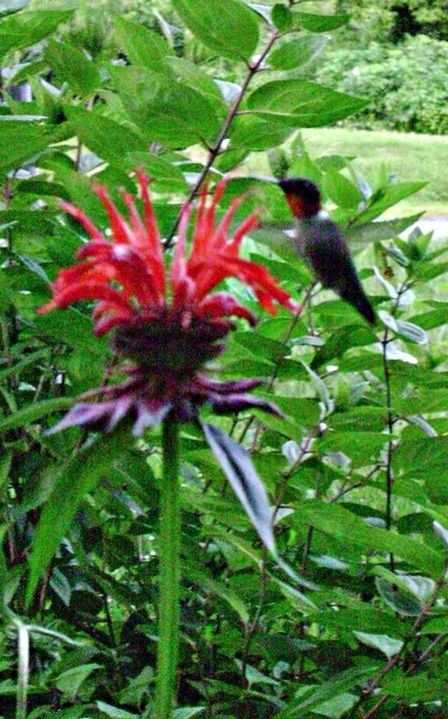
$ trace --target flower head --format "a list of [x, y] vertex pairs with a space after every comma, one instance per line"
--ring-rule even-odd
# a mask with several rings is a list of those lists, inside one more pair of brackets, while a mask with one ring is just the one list
[[111, 239], [107, 239], [80, 209], [69, 203], [61, 203], [62, 208], [80, 222], [92, 239], [79, 250], [77, 264], [60, 272], [53, 286], [53, 299], [40, 309], [41, 313], [57, 308], [65, 308], [77, 301], [92, 300], [97, 302], [93, 312], [95, 334], [100, 335], [113, 331], [112, 347], [116, 355], [125, 361], [124, 372], [129, 376], [124, 382], [110, 387], [102, 387], [87, 396], [102, 395], [102, 401], [78, 403], [54, 429], [61, 429], [70, 425], [105, 426], [110, 431], [126, 414], [134, 418], [134, 434], [138, 435], [174, 410], [181, 418], [190, 419], [200, 404], [209, 401], [217, 412], [257, 406], [276, 412], [272, 405], [245, 393], [259, 384], [257, 380], [218, 383], [204, 374], [204, 365], [224, 350], [223, 339], [235, 326], [230, 317], [244, 318], [252, 325], [256, 323], [253, 314], [232, 295], [224, 291], [212, 292], [222, 281], [230, 277], [236, 278], [252, 289], [260, 304], [270, 313], [276, 313], [276, 303], [297, 312], [298, 307], [264, 267], [238, 257], [243, 236], [258, 225], [258, 213], [253, 213], [229, 236], [232, 220], [244, 197], [236, 198], [218, 224], [216, 218], [216, 209], [225, 189], [225, 181], [218, 184], [209, 203], [206, 186], [200, 193], [190, 253], [186, 255], [187, 232], [192, 211], [191, 203], [183, 206], [177, 241], [169, 271], [166, 267], [163, 249], [148, 190], [148, 179], [142, 171], [137, 176], [144, 208], [143, 218], [138, 212], [133, 195], [123, 194], [128, 211], [128, 219], [119, 213], [104, 187], [94, 187], [109, 216]]

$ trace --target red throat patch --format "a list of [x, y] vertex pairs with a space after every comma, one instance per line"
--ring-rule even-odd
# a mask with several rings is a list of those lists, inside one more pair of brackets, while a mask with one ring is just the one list
[[288, 203], [292, 213], [296, 218], [303, 218], [310, 217], [318, 213], [320, 209], [319, 203], [308, 202], [301, 196], [297, 194], [287, 194], [286, 199]]

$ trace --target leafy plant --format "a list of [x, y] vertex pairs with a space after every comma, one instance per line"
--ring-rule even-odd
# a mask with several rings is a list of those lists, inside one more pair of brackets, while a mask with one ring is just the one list
[[[202, 417], [214, 454], [196, 424], [185, 425], [181, 437], [182, 570], [177, 719], [200, 715], [216, 717], [437, 717], [446, 714], [447, 647], [446, 584], [448, 518], [446, 508], [447, 395], [445, 275], [448, 269], [445, 245], [416, 230], [404, 237], [417, 218], [383, 219], [383, 213], [422, 188], [422, 182], [396, 182], [380, 173], [375, 186], [357, 172], [355, 159], [335, 155], [312, 158], [300, 138], [299, 129], [334, 122], [363, 110], [367, 101], [338, 90], [338, 78], [328, 77], [324, 87], [305, 78], [310, 57], [325, 44], [318, 39], [347, 20], [287, 3], [205, 2], [175, 0], [150, 28], [121, 17], [115, 19], [113, 43], [96, 56], [70, 43], [70, 10], [23, 9], [0, 20], [2, 87], [0, 150], [3, 198], [0, 213], [0, 318], [3, 355], [0, 367], [1, 595], [2, 599], [0, 715], [22, 719], [148, 718], [154, 707], [158, 619], [160, 538], [158, 512], [162, 496], [162, 435], [156, 427], [134, 442], [122, 431], [101, 437], [90, 428], [45, 433], [83, 392], [110, 382], [116, 369], [107, 340], [93, 340], [90, 302], [40, 316], [36, 310], [51, 300], [50, 285], [85, 244], [89, 234], [60, 210], [59, 199], [75, 204], [104, 232], [108, 216], [90, 192], [92, 178], [108, 187], [121, 214], [126, 206], [120, 191], [135, 192], [133, 172], [137, 166], [152, 177], [151, 193], [169, 265], [173, 260], [184, 203], [193, 203], [206, 178], [212, 188], [232, 169], [220, 210], [223, 216], [238, 195], [247, 193], [244, 205], [235, 209], [235, 229], [250, 210], [263, 206], [262, 225], [245, 243], [246, 260], [262, 264], [305, 309], [299, 318], [282, 309], [273, 317], [261, 317], [254, 333], [238, 320], [219, 368], [223, 381], [263, 379], [262, 395], [282, 409], [281, 417], [249, 409], [210, 422], [207, 407]], [[380, 321], [373, 330], [342, 300], [311, 285], [311, 275], [281, 229], [291, 221], [281, 190], [250, 175], [251, 152], [269, 152], [273, 172], [306, 175], [321, 185], [326, 206], [343, 228]], [[215, 462], [237, 442], [245, 448], [269, 495], [278, 559], [269, 555], [254, 528], [253, 517], [239, 505]], [[257, 315], [257, 303], [250, 290], [228, 279], [226, 289]], [[39, 584], [28, 606], [25, 602], [30, 570]], [[291, 61], [304, 64], [300, 77]]]

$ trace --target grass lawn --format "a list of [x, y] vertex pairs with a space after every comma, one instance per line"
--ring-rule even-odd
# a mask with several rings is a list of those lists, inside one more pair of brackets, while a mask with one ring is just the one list
[[[398, 181], [411, 180], [425, 180], [429, 184], [416, 195], [393, 208], [393, 214], [409, 214], [425, 210], [427, 216], [448, 215], [448, 136], [441, 136], [399, 133], [386, 131], [365, 131], [346, 128], [303, 129], [304, 140], [311, 157], [317, 157], [323, 154], [340, 154], [356, 157], [352, 164], [374, 184], [382, 165], [388, 172], [394, 173]], [[267, 167], [263, 167], [263, 171], [267, 171]]]

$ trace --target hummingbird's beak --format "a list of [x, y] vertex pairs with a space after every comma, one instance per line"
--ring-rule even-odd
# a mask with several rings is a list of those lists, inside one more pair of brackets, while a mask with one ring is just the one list
[[279, 181], [275, 178], [267, 176], [253, 175], [252, 173], [251, 175], [247, 175], [247, 178], [261, 182], [273, 184], [278, 185]]

